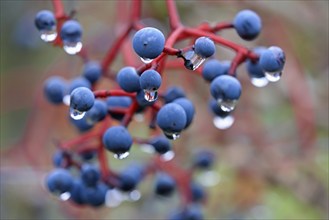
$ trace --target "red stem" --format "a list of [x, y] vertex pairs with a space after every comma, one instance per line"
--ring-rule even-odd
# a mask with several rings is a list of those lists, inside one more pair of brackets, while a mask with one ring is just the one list
[[141, 15], [141, 11], [142, 1], [140, 0], [135, 0], [131, 1], [131, 16], [130, 21], [133, 22], [140, 19]]
[[204, 31], [199, 29], [188, 28], [184, 28], [184, 33], [194, 36], [199, 37], [205, 36], [210, 38], [217, 43], [232, 49], [237, 52], [242, 54], [248, 58], [253, 60], [257, 60], [259, 57], [259, 56], [246, 48], [231, 41], [227, 40], [226, 39], [222, 37], [209, 32]]
[[220, 31], [224, 29], [226, 29], [233, 28], [234, 26], [232, 23], [228, 22], [222, 22], [217, 24], [208, 31], [215, 32]]
[[130, 122], [132, 119], [132, 118], [139, 106], [138, 102], [135, 100], [134, 99], [133, 103], [132, 103], [127, 111], [127, 112], [123, 119], [121, 123], [123, 126], [127, 127]]
[[110, 169], [109, 168], [106, 154], [106, 150], [102, 144], [101, 143], [98, 147], [98, 155], [100, 167], [101, 175], [103, 180], [107, 179], [110, 173]]
[[98, 132], [90, 132], [76, 138], [65, 142], [60, 144], [60, 146], [63, 150], [67, 150], [68, 149], [73, 148], [73, 146], [84, 143], [84, 142], [96, 137], [100, 135], [99, 134]]
[[63, 4], [61, 0], [52, 0], [52, 2], [55, 14], [56, 19], [61, 19], [66, 18], [66, 17]]
[[134, 93], [128, 93], [122, 90], [98, 90], [93, 92], [95, 96], [95, 98], [105, 98], [111, 96], [123, 96], [134, 97], [137, 95]]
[[167, 54], [168, 55], [178, 55], [180, 51], [181, 50], [177, 49], [171, 47], [165, 46], [163, 52]]
[[246, 56], [243, 54], [241, 53], [239, 51], [233, 60], [230, 67], [229, 71], [229, 75], [230, 75], [234, 76], [236, 72], [237, 67], [246, 60]]
[[178, 12], [177, 11], [176, 5], [174, 1], [172, 0], [166, 0], [167, 10], [168, 8], [168, 14], [170, 25], [171, 30], [174, 30], [178, 28], [181, 24]]
[[111, 63], [115, 60], [114, 59], [119, 52], [119, 50], [123, 43], [126, 38], [129, 34], [132, 29], [132, 25], [127, 25], [124, 30], [123, 30], [119, 36], [112, 44], [104, 58], [102, 62], [102, 66], [103, 72], [104, 74]]

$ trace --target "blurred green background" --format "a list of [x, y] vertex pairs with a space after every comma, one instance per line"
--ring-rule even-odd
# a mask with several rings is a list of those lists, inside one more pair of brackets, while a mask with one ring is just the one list
[[[204, 207], [205, 219], [328, 219], [328, 129], [328, 74], [328, 30], [329, 22], [328, 13], [329, 5], [328, 1], [199, 1], [181, 0], [177, 2], [182, 22], [189, 26], [195, 26], [204, 21], [214, 24], [219, 21], [231, 21], [239, 10], [247, 8], [255, 10], [262, 18], [264, 28], [258, 39], [252, 42], [240, 40], [234, 31], [224, 31], [223, 36], [251, 48], [257, 45], [278, 45], [286, 51], [287, 63], [282, 80], [260, 89], [251, 86], [243, 64], [238, 70], [243, 87], [243, 94], [235, 113], [236, 121], [232, 128], [224, 131], [217, 130], [212, 124], [212, 116], [207, 110], [208, 85], [201, 79], [187, 71], [181, 70], [167, 76], [166, 83], [183, 86], [195, 104], [197, 113], [193, 124], [174, 145], [178, 160], [184, 166], [188, 166], [192, 153], [201, 146], [215, 150], [218, 158], [215, 168], [219, 182], [214, 186], [207, 188], [209, 195], [207, 203]], [[178, 205], [178, 195], [163, 201], [158, 199], [149, 190], [152, 185], [152, 178], [148, 178], [139, 185], [143, 196], [137, 203], [126, 202], [116, 208], [91, 209], [74, 207], [51, 196], [43, 187], [43, 177], [52, 169], [51, 155], [55, 150], [53, 139], [66, 139], [74, 137], [78, 134], [66, 120], [67, 109], [53, 107], [45, 101], [42, 94], [42, 84], [49, 75], [61, 75], [68, 79], [80, 74], [83, 62], [77, 57], [66, 55], [61, 49], [52, 47], [42, 42], [34, 26], [34, 16], [40, 9], [53, 9], [50, 1], [29, 1], [1, 0], [0, 28], [1, 70], [1, 162], [0, 183], [1, 219], [164, 219]], [[116, 12], [114, 1], [65, 1], [66, 11], [77, 10], [76, 17], [84, 27], [83, 41], [93, 59], [102, 58], [122, 24], [115, 24], [117, 16], [128, 16], [130, 11]], [[168, 33], [168, 21], [164, 1], [145, 1], [143, 5], [143, 21]], [[148, 160], [149, 156], [134, 147], [130, 157], [123, 161], [109, 161], [116, 170], [132, 161]], [[148, 136], [146, 125], [135, 122], [129, 127], [134, 135]], [[219, 46], [216, 55], [219, 59], [231, 59], [234, 55], [228, 50]], [[117, 70], [122, 67], [120, 55], [112, 69]]]

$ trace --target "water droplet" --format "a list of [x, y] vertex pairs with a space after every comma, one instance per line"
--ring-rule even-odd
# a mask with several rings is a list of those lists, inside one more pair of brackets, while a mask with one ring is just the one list
[[80, 52], [82, 48], [82, 43], [80, 42], [67, 42], [65, 43], [64, 44], [63, 49], [64, 49], [66, 53], [70, 55], [74, 55]]
[[136, 113], [134, 116], [134, 120], [136, 120], [138, 122], [143, 122], [144, 120], [144, 115], [141, 113]]
[[202, 57], [195, 53], [193, 49], [190, 49], [182, 54], [182, 56], [184, 60], [184, 64], [186, 68], [191, 70], [195, 70], [207, 59], [203, 57]]
[[213, 123], [216, 128], [224, 130], [225, 129], [227, 129], [233, 125], [234, 121], [234, 117], [230, 115], [229, 115], [225, 117], [215, 116], [213, 119]]
[[257, 77], [254, 77], [250, 78], [252, 84], [256, 87], [265, 87], [269, 82], [267, 78], [265, 77], [255, 78]]
[[158, 96], [158, 91], [153, 89], [144, 89], [144, 99], [148, 101], [148, 102], [152, 102], [156, 100], [157, 100]]
[[65, 95], [63, 98], [63, 103], [68, 106], [70, 106], [70, 100], [71, 96], [69, 95]]
[[176, 140], [180, 137], [180, 133], [176, 132], [164, 132], [165, 136], [170, 139], [172, 140]]
[[82, 112], [72, 108], [70, 108], [70, 115], [72, 119], [76, 120], [80, 120], [85, 116], [86, 112]]
[[40, 31], [40, 35], [41, 39], [45, 42], [51, 42], [55, 40], [57, 36], [56, 28], [53, 30], [48, 31], [50, 30], [48, 30]]
[[153, 146], [149, 144], [143, 144], [141, 145], [140, 146], [141, 150], [144, 152], [151, 154], [153, 154], [155, 151]]
[[208, 170], [201, 173], [197, 176], [198, 182], [199, 182], [203, 185], [207, 187], [209, 187], [217, 185], [221, 180], [220, 175], [216, 172], [212, 170]]
[[111, 207], [116, 207], [120, 205], [121, 204], [123, 200], [123, 196], [121, 192], [115, 189], [110, 189], [112, 190], [108, 190], [105, 197], [105, 202], [106, 206]]
[[142, 57], [140, 57], [141, 61], [146, 64], [150, 63], [154, 60], [152, 59]]
[[221, 109], [222, 110], [226, 112], [230, 112], [233, 111], [236, 105], [238, 100], [224, 99], [218, 99], [217, 102], [218, 104]]
[[65, 201], [67, 201], [71, 196], [70, 192], [65, 192], [59, 195], [60, 200]]
[[173, 159], [175, 155], [174, 151], [169, 151], [161, 155], [161, 159], [165, 161], [169, 161]]
[[265, 77], [266, 77], [268, 81], [273, 82], [278, 82], [276, 81], [280, 80], [282, 73], [282, 71], [278, 71], [280, 72], [265, 72]]
[[121, 160], [127, 158], [128, 157], [130, 153], [128, 151], [123, 153], [114, 154], [114, 158]]
[[128, 196], [128, 200], [131, 201], [137, 201], [141, 198], [141, 194], [138, 190], [134, 190], [130, 192]]

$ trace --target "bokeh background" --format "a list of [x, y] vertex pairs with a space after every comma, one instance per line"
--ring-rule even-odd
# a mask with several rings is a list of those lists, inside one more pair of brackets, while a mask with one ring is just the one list
[[[238, 76], [243, 86], [243, 94], [234, 114], [236, 121], [232, 127], [223, 131], [216, 129], [212, 123], [212, 116], [207, 107], [209, 85], [199, 77], [186, 70], [166, 71], [166, 84], [184, 86], [189, 98], [195, 103], [197, 113], [193, 124], [174, 145], [177, 160], [184, 167], [191, 163], [191, 155], [199, 148], [213, 149], [217, 156], [214, 170], [217, 175], [217, 184], [207, 188], [208, 200], [204, 207], [205, 219], [328, 219], [328, 97], [328, 25], [328, 1], [194, 1], [182, 0], [177, 2], [183, 24], [195, 26], [204, 21], [214, 24], [219, 21], [231, 21], [239, 10], [247, 8], [255, 10], [262, 18], [264, 28], [258, 39], [249, 43], [238, 38], [234, 30], [223, 31], [223, 36], [251, 48], [257, 45], [278, 45], [286, 51], [287, 59], [286, 67], [281, 80], [264, 88], [256, 88], [251, 85], [243, 64], [238, 70]], [[80, 74], [83, 64], [79, 58], [67, 55], [59, 48], [54, 48], [42, 42], [34, 26], [34, 16], [40, 9], [52, 9], [50, 1], [29, 1], [1, 0], [0, 22], [1, 52], [1, 157], [0, 183], [1, 219], [163, 219], [173, 211], [178, 203], [178, 195], [165, 200], [158, 199], [152, 193], [152, 176], [140, 184], [141, 200], [135, 203], [125, 202], [116, 208], [77, 208], [50, 195], [43, 187], [43, 178], [52, 168], [51, 157], [55, 149], [53, 139], [69, 139], [79, 134], [67, 121], [67, 108], [55, 107], [46, 102], [42, 93], [43, 82], [51, 75], [61, 75], [68, 79]], [[77, 10], [76, 17], [84, 27], [83, 41], [93, 59], [101, 59], [121, 26], [116, 21], [118, 17], [128, 16], [129, 11], [116, 11], [114, 1], [91, 1], [65, 1], [66, 11]], [[145, 23], [159, 28], [168, 33], [168, 20], [164, 1], [146, 1], [143, 5], [143, 17]], [[110, 160], [111, 166], [117, 169], [132, 161], [145, 161], [151, 157], [134, 146], [129, 159], [118, 161]], [[134, 122], [129, 128], [136, 136], [147, 136], [149, 131], [143, 123]], [[234, 54], [222, 47], [217, 47], [217, 59], [231, 59]], [[123, 66], [120, 55], [112, 68], [116, 71]], [[104, 83], [104, 87], [112, 86]]]

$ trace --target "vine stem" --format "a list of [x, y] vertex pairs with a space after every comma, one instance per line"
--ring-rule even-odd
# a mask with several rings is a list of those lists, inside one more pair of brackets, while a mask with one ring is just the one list
[[61, 19], [66, 17], [63, 4], [61, 0], [52, 0], [53, 7], [55, 12], [55, 15], [56, 19]]
[[122, 90], [98, 90], [93, 92], [96, 99], [97, 98], [106, 98], [112, 96], [123, 96], [134, 97], [137, 95], [134, 93], [129, 93]]
[[179, 14], [178, 14], [175, 2], [172, 0], [166, 0], [167, 10], [168, 8], [168, 14], [170, 25], [171, 30], [175, 30], [176, 29], [180, 26], [182, 26], [180, 21]]
[[133, 26], [130, 24], [128, 25], [127, 25], [118, 37], [113, 43], [109, 49], [102, 62], [103, 75], [105, 73], [107, 69], [111, 64], [114, 60], [120, 48], [124, 42], [126, 38], [129, 34], [132, 29]]

